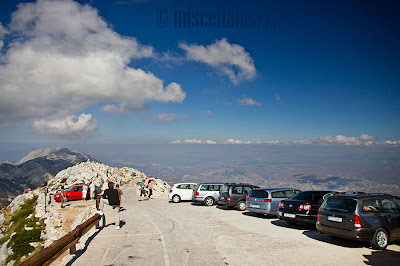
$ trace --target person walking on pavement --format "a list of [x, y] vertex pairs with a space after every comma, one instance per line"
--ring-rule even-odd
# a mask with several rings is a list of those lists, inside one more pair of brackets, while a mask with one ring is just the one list
[[86, 200], [88, 187], [86, 183], [85, 183], [82, 188], [82, 200], [84, 201]]
[[89, 186], [90, 192], [90, 197], [93, 202], [95, 195], [95, 189], [96, 189], [94, 184], [92, 181]]
[[115, 227], [118, 231], [120, 228], [120, 213], [119, 215], [120, 209], [120, 203], [118, 194], [118, 190], [114, 189], [114, 183], [110, 182], [108, 184], [108, 189], [105, 190], [101, 198], [100, 199], [99, 207], [97, 211], [97, 213], [103, 216], [104, 203], [105, 204], [111, 206], [113, 210], [115, 219]]
[[153, 189], [152, 190], [153, 183], [152, 185], [152, 180], [149, 180], [148, 184], [147, 188], [148, 186], [149, 192], [148, 199], [150, 199], [152, 195]]
[[144, 197], [146, 197], [145, 188], [145, 184], [144, 180], [143, 180], [140, 187], [140, 194], [139, 201], [143, 200], [142, 199], [142, 195]]
[[121, 197], [123, 194], [122, 190], [120, 188], [119, 184], [116, 184], [116, 190], [118, 191], [118, 195], [120, 203], [120, 210], [121, 208]]

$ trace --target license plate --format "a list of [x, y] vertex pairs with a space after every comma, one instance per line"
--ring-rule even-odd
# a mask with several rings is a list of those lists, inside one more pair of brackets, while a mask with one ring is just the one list
[[297, 216], [295, 214], [285, 213], [284, 212], [283, 216], [289, 218], [294, 218]]
[[250, 204], [250, 207], [253, 208], [259, 208], [262, 206], [258, 205]]
[[340, 223], [344, 220], [340, 217], [337, 217], [327, 216], [327, 220], [336, 222], [340, 222]]
[[219, 198], [222, 200], [226, 199], [222, 196]]

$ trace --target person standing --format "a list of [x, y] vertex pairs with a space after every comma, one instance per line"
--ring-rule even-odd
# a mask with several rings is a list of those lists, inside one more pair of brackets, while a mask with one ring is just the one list
[[144, 197], [146, 197], [145, 188], [145, 181], [143, 180], [141, 184], [140, 191], [141, 191], [140, 194], [139, 201], [143, 200], [142, 199], [142, 195]]
[[86, 200], [88, 187], [86, 183], [85, 183], [82, 188], [82, 200], [84, 201]]
[[119, 199], [120, 203], [120, 210], [121, 208], [121, 204], [122, 200], [121, 202], [121, 197], [123, 194], [122, 190], [120, 188], [119, 184], [116, 184], [116, 189], [118, 192]]
[[61, 188], [61, 193], [60, 191], [61, 195], [61, 208], [64, 208], [64, 199], [65, 201], [64, 196], [64, 185], [62, 185]]
[[90, 195], [91, 201], [93, 201], [95, 196], [95, 189], [96, 189], [94, 184], [92, 181], [89, 186], [90, 191]]
[[148, 199], [150, 199], [152, 195], [153, 189], [152, 190], [153, 183], [152, 185], [152, 180], [149, 180], [148, 184], [147, 188], [148, 186], [149, 192]]
[[99, 207], [97, 211], [98, 214], [103, 215], [104, 204], [111, 206], [113, 210], [115, 219], [115, 225], [117, 230], [121, 229], [120, 228], [120, 213], [119, 215], [120, 209], [120, 203], [118, 194], [118, 190], [114, 189], [114, 183], [110, 182], [108, 184], [108, 189], [105, 190], [101, 198], [100, 199]]

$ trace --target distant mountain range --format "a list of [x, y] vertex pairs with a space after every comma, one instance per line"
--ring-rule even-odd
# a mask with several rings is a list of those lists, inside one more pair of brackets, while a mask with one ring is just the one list
[[66, 148], [50, 148], [48, 149], [39, 149], [31, 152], [16, 163], [9, 162], [5, 162], [0, 165], [0, 206], [1, 208], [9, 204], [10, 201], [17, 195], [21, 193], [28, 188], [34, 189], [40, 186], [45, 181], [53, 177], [62, 170], [82, 162], [89, 160], [97, 163], [97, 160], [90, 156], [77, 151], [72, 151]]

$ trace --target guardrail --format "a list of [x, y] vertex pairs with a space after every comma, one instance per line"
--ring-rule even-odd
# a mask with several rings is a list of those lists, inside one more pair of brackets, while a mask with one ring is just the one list
[[48, 265], [56, 259], [69, 248], [70, 250], [70, 254], [75, 254], [76, 250], [76, 244], [83, 235], [96, 225], [96, 229], [99, 229], [99, 222], [102, 216], [96, 214], [83, 223], [79, 225], [73, 230], [61, 238], [57, 240], [52, 244], [30, 258], [20, 265]]

